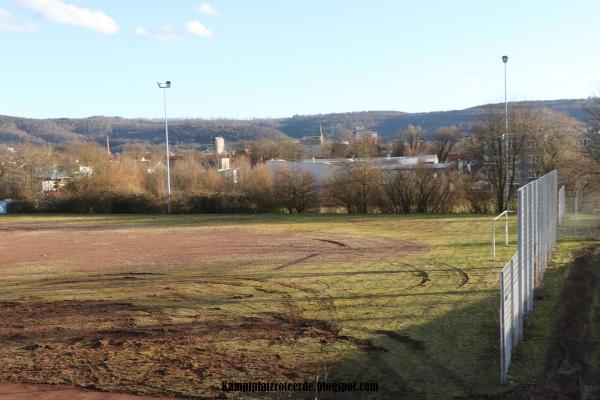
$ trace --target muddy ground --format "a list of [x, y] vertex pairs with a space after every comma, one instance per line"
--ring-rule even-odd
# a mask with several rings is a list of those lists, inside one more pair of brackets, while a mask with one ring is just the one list
[[[314, 376], [320, 365], [346, 352], [361, 351], [376, 354], [384, 350], [367, 340], [342, 334], [340, 328], [323, 320], [306, 318], [295, 301], [298, 297], [319, 300], [318, 305], [328, 313], [335, 311], [332, 303], [314, 287], [306, 287], [287, 280], [272, 279], [277, 273], [308, 262], [340, 263], [389, 257], [402, 257], [422, 251], [424, 247], [416, 243], [373, 237], [286, 232], [230, 227], [198, 227], [147, 229], [133, 226], [129, 227], [12, 224], [0, 227], [0, 271], [10, 277], [0, 288], [0, 382], [70, 385], [91, 390], [200, 398], [221, 398], [220, 381], [225, 378], [288, 381]], [[247, 265], [248, 271], [263, 267], [262, 276], [222, 276], [227, 265]], [[234, 308], [252, 300], [257, 303], [248, 315], [239, 316]], [[457, 275], [457, 285], [465, 285], [466, 279], [453, 268], [445, 267], [447, 274]], [[176, 268], [188, 268], [182, 276]]]
[[[135, 325], [132, 315], [139, 313], [153, 314], [160, 321], [160, 311], [131, 304], [100, 301], [70, 301], [52, 302], [30, 301], [26, 302], [0, 303], [0, 340], [5, 348], [0, 353], [0, 380], [11, 382], [22, 381], [52, 383], [68, 383], [84, 388], [159, 394], [163, 393], [162, 383], [168, 382], [170, 387], [184, 386], [203, 387], [207, 381], [218, 382], [224, 371], [237, 370], [251, 376], [265, 376], [265, 372], [283, 378], [294, 379], [304, 372], [298, 363], [289, 358], [284, 361], [276, 353], [259, 355], [241, 353], [237, 347], [227, 347], [228, 339], [266, 342], [270, 346], [293, 346], [300, 339], [314, 338], [323, 343], [341, 339], [336, 328], [319, 321], [295, 319], [277, 315], [224, 320], [212, 319], [201, 323], [169, 324], [168, 319], [160, 324], [142, 327]], [[219, 395], [219, 386], [204, 387], [206, 394]]]

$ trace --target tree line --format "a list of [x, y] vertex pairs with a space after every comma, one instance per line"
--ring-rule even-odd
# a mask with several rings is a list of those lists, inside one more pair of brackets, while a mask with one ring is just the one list
[[[386, 142], [348, 137], [347, 145], [338, 148], [323, 146], [324, 156], [343, 158], [339, 168], [322, 182], [304, 169], [283, 169], [273, 172], [262, 161], [268, 159], [298, 160], [306, 157], [304, 146], [287, 138], [266, 139], [241, 144], [245, 151], [231, 160], [237, 175], [217, 171], [211, 157], [196, 151], [180, 151], [172, 165], [173, 204], [175, 212], [287, 212], [294, 213], [342, 210], [349, 213], [409, 213], [486, 212], [506, 209], [506, 189], [509, 203], [513, 203], [522, 164], [528, 161], [543, 174], [558, 168], [560, 177], [570, 190], [593, 193], [600, 186], [597, 141], [585, 141], [591, 134], [578, 122], [562, 114], [539, 108], [515, 107], [510, 109], [508, 153], [504, 144], [504, 109], [490, 106], [479, 121], [469, 126], [451, 126], [438, 128], [432, 135], [419, 126], [410, 125], [397, 133], [394, 141]], [[121, 154], [111, 155], [100, 145], [76, 141], [60, 146], [29, 144], [0, 148], [0, 198], [14, 199], [12, 211], [81, 212], [162, 212], [166, 203], [166, 161], [163, 147], [141, 143], [124, 145]], [[452, 168], [433, 168], [429, 165], [419, 165], [411, 170], [384, 170], [373, 162], [374, 157], [391, 155], [417, 156], [436, 153], [441, 162], [448, 161], [451, 156], [472, 162], [474, 166], [470, 173]], [[41, 181], [52, 171], [69, 171], [70, 177], [57, 192], [41, 191]], [[590, 101], [590, 110], [600, 110], [600, 102]], [[600, 118], [596, 118], [595, 130], [600, 128]]]

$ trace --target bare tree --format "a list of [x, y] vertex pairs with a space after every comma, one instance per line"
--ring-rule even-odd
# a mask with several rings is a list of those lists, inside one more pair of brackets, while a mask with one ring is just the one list
[[451, 152], [454, 147], [460, 139], [461, 133], [460, 128], [456, 126], [445, 126], [437, 129], [435, 134], [433, 138], [436, 153], [440, 162], [445, 162], [448, 156]]
[[508, 201], [514, 198], [519, 181], [518, 174], [524, 161], [532, 166], [538, 165], [541, 167], [540, 172], [545, 173], [555, 169], [559, 169], [559, 175], [564, 175], [572, 163], [582, 155], [579, 140], [582, 127], [574, 120], [566, 116], [544, 108], [523, 107], [511, 109], [509, 115], [509, 149], [507, 157], [504, 141], [504, 109], [497, 107], [490, 107], [484, 117], [473, 126], [471, 145], [474, 149], [473, 154], [477, 154], [483, 167], [483, 171], [491, 182], [494, 189], [496, 200], [496, 207], [498, 211], [506, 208], [505, 197], [506, 174], [508, 173]]
[[299, 143], [290, 139], [284, 140], [279, 140], [265, 138], [251, 144], [251, 148], [252, 154], [255, 160], [281, 159], [290, 160], [301, 160], [305, 155], [304, 147]]
[[349, 213], [368, 213], [375, 204], [381, 185], [381, 170], [372, 164], [372, 155], [374, 151], [373, 143], [368, 140], [358, 141], [354, 147], [355, 157], [342, 162], [340, 170], [334, 176], [327, 186], [330, 198], [344, 206]]
[[424, 167], [420, 167], [414, 170], [401, 170], [393, 172], [385, 179], [383, 185], [386, 200], [382, 202], [382, 211], [406, 213], [423, 213], [428, 212], [435, 213], [451, 211], [457, 205], [460, 183], [460, 177], [456, 173], [449, 171], [439, 171]]
[[[506, 153], [504, 137], [505, 124], [504, 119], [504, 109], [499, 107], [488, 107], [484, 116], [479, 122], [475, 123], [472, 129], [472, 140], [471, 144], [474, 148], [474, 153], [478, 155], [484, 171], [495, 189], [496, 203], [497, 210], [503, 210], [507, 207], [505, 193], [508, 192], [508, 203], [514, 196], [515, 190], [514, 185], [516, 180], [518, 163], [528, 135], [533, 129], [533, 112], [530, 108], [512, 109], [509, 115], [509, 128], [510, 136], [508, 154]], [[508, 180], [508, 190], [505, 188]]]
[[422, 155], [426, 147], [423, 140], [426, 132], [422, 127], [409, 124], [404, 130], [396, 134], [396, 140], [393, 145], [394, 155], [409, 156]]
[[543, 168], [543, 172], [547, 173], [557, 168], [560, 174], [565, 168], [569, 168], [569, 164], [583, 155], [581, 144], [582, 134], [584, 128], [579, 122], [563, 114], [557, 113], [547, 109], [538, 109], [536, 115], [535, 128], [528, 138], [528, 143], [534, 144], [533, 148], [528, 149], [528, 156], [532, 156], [539, 160]]
[[279, 200], [287, 210], [291, 213], [295, 212], [302, 213], [309, 209], [314, 207], [318, 204], [319, 194], [319, 190], [317, 182], [313, 175], [309, 172], [298, 169], [286, 169], [278, 170], [274, 177], [273, 187], [275, 198]]
[[588, 129], [586, 129], [583, 135], [585, 142], [583, 150], [586, 154], [600, 164], [600, 97], [594, 96], [589, 98], [584, 104], [584, 109], [588, 115]]
[[351, 138], [349, 141], [350, 145], [346, 151], [346, 155], [350, 157], [365, 158], [371, 158], [379, 154], [380, 150], [376, 140], [374, 138], [366, 136], [362, 138], [357, 139]]

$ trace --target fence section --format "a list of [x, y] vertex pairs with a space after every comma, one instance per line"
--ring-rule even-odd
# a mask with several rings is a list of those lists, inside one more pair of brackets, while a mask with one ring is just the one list
[[566, 211], [565, 194], [565, 186], [562, 186], [559, 191], [558, 198], [558, 224], [559, 226], [563, 226], [565, 222]]
[[558, 216], [557, 181], [557, 172], [553, 171], [517, 190], [518, 210], [518, 241], [517, 252], [500, 273], [500, 326], [501, 348], [501, 380], [505, 383], [513, 349], [523, 337], [523, 319], [533, 308], [534, 289], [542, 285], [544, 273], [550, 259], [556, 240]]
[[519, 306], [518, 295], [520, 286], [519, 277], [519, 268], [517, 255], [516, 253], [503, 269], [500, 274], [500, 312], [501, 350], [501, 361], [502, 381], [505, 381], [512, 354], [512, 348], [517, 344], [520, 339], [520, 327], [515, 325], [522, 320], [516, 317], [520, 311]]

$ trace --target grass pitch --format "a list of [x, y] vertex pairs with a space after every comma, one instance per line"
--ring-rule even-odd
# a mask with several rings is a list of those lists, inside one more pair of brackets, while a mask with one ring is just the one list
[[[491, 216], [458, 216], [238, 215], [187, 216], [10, 216], [0, 218], [0, 320], [0, 381], [71, 384], [103, 390], [209, 398], [228, 396], [221, 392], [221, 381], [378, 381], [379, 389], [371, 398], [449, 398], [499, 392], [498, 272], [516, 250], [515, 217], [510, 218], [510, 247], [504, 247], [501, 226], [497, 232], [497, 262], [491, 261]], [[514, 363], [521, 380], [536, 373], [534, 360], [545, 351], [544, 338], [530, 340]], [[560, 292], [560, 273], [582, 241], [560, 242], [549, 279], [553, 287], [549, 293]], [[542, 331], [557, 298], [550, 295], [533, 315], [533, 328]], [[356, 398], [369, 398], [362, 392]]]

